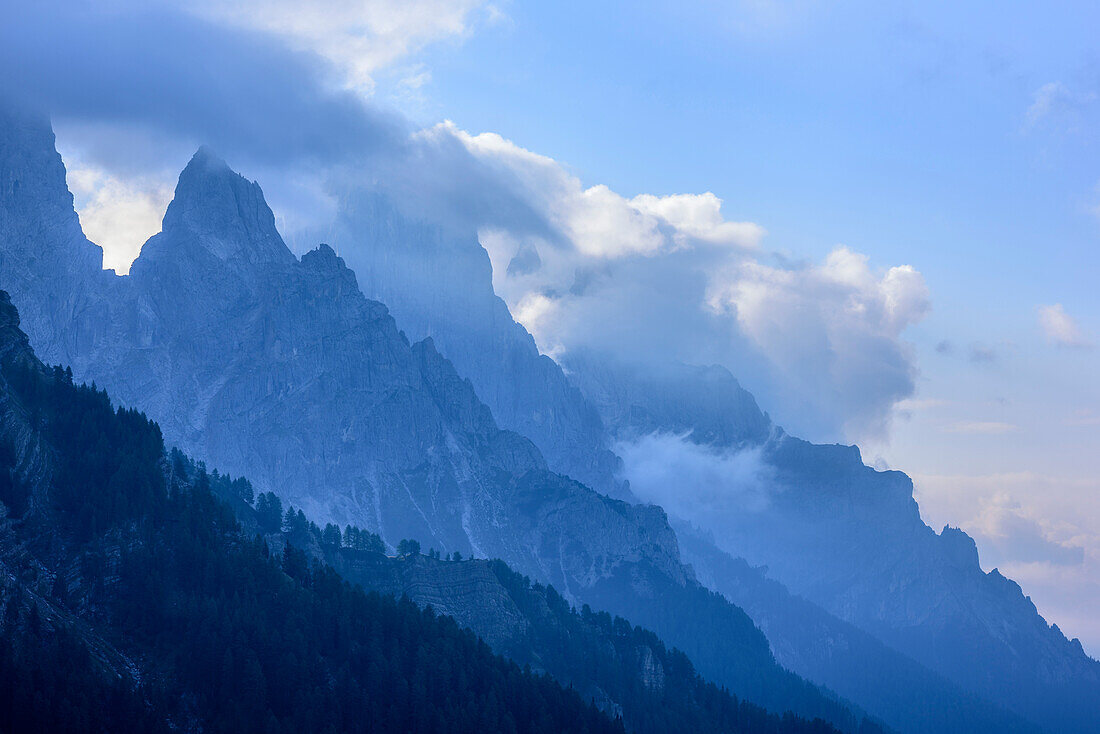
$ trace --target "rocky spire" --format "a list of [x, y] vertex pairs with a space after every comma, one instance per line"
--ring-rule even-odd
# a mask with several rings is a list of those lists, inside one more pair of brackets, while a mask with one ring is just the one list
[[276, 263], [291, 264], [296, 260], [277, 231], [274, 216], [259, 185], [237, 174], [206, 145], [197, 151], [179, 177], [174, 197], [163, 219], [162, 232], [143, 248], [141, 259], [161, 259], [178, 250], [181, 243], [200, 247], [220, 260], [240, 267]]
[[52, 363], [73, 364], [77, 342], [90, 336], [73, 325], [78, 314], [98, 308], [98, 292], [112, 278], [102, 271], [102, 250], [84, 236], [66, 180], [65, 166], [55, 147], [55, 140], [48, 117], [12, 107], [0, 98], [0, 288], [7, 290], [22, 316], [23, 328], [40, 357]]
[[[74, 206], [73, 196], [67, 188], [65, 167], [55, 147], [55, 139], [48, 117], [11, 107], [0, 98], [0, 235], [13, 247], [33, 247], [33, 252], [21, 253], [35, 260], [38, 274], [43, 266], [59, 265], [74, 271], [84, 269], [95, 271], [102, 268], [102, 250], [84, 238]], [[5, 247], [12, 259], [11, 266], [19, 268], [10, 247]], [[60, 273], [50, 272], [50, 277], [57, 277]]]

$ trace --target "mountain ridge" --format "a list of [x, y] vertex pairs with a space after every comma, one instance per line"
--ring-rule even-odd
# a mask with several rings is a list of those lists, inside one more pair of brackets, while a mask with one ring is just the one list
[[[72, 331], [86, 330], [95, 337], [71, 362], [74, 376], [107, 387], [122, 405], [139, 406], [160, 423], [168, 439], [190, 453], [298, 504], [319, 521], [351, 522], [380, 533], [392, 547], [402, 538], [417, 537], [442, 549], [505, 558], [516, 570], [559, 588], [570, 600], [599, 599], [599, 607], [647, 622], [640, 613], [654, 604], [653, 587], [690, 609], [707, 607], [729, 631], [725, 639], [705, 640], [680, 617], [659, 617], [649, 626], [690, 655], [729, 648], [717, 666], [698, 665], [703, 674], [752, 701], [828, 718], [851, 730], [859, 723], [848, 707], [777, 666], [762, 635], [741, 611], [703, 590], [680, 561], [675, 538], [661, 509], [613, 500], [546, 469], [536, 448], [525, 437], [498, 429], [470, 386], [428, 342], [411, 345], [383, 305], [363, 297], [349, 268], [326, 246], [298, 259], [234, 257], [230, 268], [205, 245], [210, 232], [193, 232], [184, 217], [166, 217], [165, 230], [153, 238], [155, 256], [136, 260], [129, 276], [111, 279], [97, 295], [103, 307], [79, 325], [61, 323], [45, 344], [68, 343]], [[45, 288], [66, 290], [80, 279], [49, 281], [0, 270], [0, 280], [22, 301], [39, 300]], [[228, 199], [243, 179], [221, 169], [231, 184], [211, 186]], [[66, 241], [43, 241], [39, 247], [68, 248]], [[262, 215], [246, 218], [269, 223], [269, 208]]]
[[[326, 246], [295, 258], [238, 259], [244, 277], [201, 245], [202, 235], [188, 238], [186, 222], [166, 217], [168, 232], [157, 243], [178, 245], [143, 262], [140, 256], [130, 276], [97, 282], [100, 315], [60, 316], [43, 330], [47, 348], [80, 344], [73, 372], [109, 386], [124, 404], [141, 406], [158, 418], [174, 442], [230, 472], [255, 477], [260, 487], [277, 490], [321, 521], [354, 521], [381, 532], [392, 547], [400, 537], [417, 537], [450, 550], [505, 557], [519, 571], [557, 587], [567, 596], [645, 624], [687, 652], [704, 675], [768, 704], [776, 696], [802, 697], [812, 715], [828, 710], [835, 721], [849, 721], [842, 707], [822, 699], [803, 683], [776, 671], [766, 642], [741, 610], [698, 585], [680, 559], [677, 541], [662, 510], [609, 499], [547, 469], [534, 445], [519, 434], [497, 430], [474, 388], [428, 340], [411, 344], [384, 306], [361, 295], [355, 274]], [[22, 299], [39, 302], [45, 289], [59, 286], [28, 273], [0, 270], [1, 286], [13, 278]], [[725, 637], [701, 636], [689, 628], [704, 617], [731, 630]], [[744, 673], [748, 662], [774, 676], [767, 685]], [[85, 288], [80, 273], [60, 281], [61, 291]], [[593, 437], [582, 429], [560, 446]], [[74, 333], [90, 333], [92, 342], [72, 340]], [[580, 455], [602, 455], [598, 442]], [[68, 241], [46, 242], [64, 249]]]

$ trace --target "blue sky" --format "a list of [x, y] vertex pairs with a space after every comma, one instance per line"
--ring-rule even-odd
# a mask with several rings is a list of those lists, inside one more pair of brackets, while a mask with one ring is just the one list
[[[333, 190], [370, 180], [417, 201], [418, 211], [476, 227], [494, 262], [498, 290], [546, 351], [559, 356], [594, 343], [633, 357], [653, 352], [727, 364], [781, 425], [817, 441], [858, 441], [868, 462], [912, 474], [924, 516], [935, 528], [949, 522], [974, 534], [986, 569], [997, 566], [1021, 582], [1047, 617], [1100, 652], [1100, 479], [1100, 302], [1096, 286], [1100, 266], [1100, 6], [1090, 3], [656, 2], [486, 2], [482, 0], [324, 0], [304, 6], [289, 0], [47, 2], [11, 5], [0, 33], [0, 62], [20, 72], [0, 81], [51, 109], [85, 231], [105, 248], [109, 264], [124, 269], [158, 226], [179, 170], [199, 143], [211, 143], [237, 168], [263, 185], [293, 248], [312, 248], [331, 213]], [[506, 276], [512, 255], [535, 248], [545, 265], [534, 275]]]

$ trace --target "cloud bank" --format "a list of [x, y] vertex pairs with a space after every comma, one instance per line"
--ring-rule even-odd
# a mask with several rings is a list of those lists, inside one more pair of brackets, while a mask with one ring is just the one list
[[554, 355], [578, 349], [614, 351], [618, 357], [635, 360], [672, 359], [695, 364], [720, 363], [730, 368], [779, 418], [797, 421], [790, 428], [817, 438], [881, 438], [888, 432], [892, 404], [913, 394], [916, 359], [901, 337], [908, 327], [922, 319], [931, 306], [922, 275], [910, 265], [875, 270], [864, 255], [839, 246], [820, 264], [793, 263], [760, 248], [766, 231], [757, 223], [726, 219], [722, 201], [712, 193], [624, 197], [602, 186], [586, 187], [560, 164], [494, 135], [471, 135], [444, 125], [437, 132], [454, 134], [475, 155], [512, 175], [522, 196], [545, 213], [559, 238], [524, 237], [514, 231], [482, 227], [480, 236], [493, 262], [495, 287], [545, 350]]
[[382, 191], [408, 215], [459, 233], [477, 232], [493, 263], [495, 288], [548, 353], [559, 354], [582, 348], [611, 351], [626, 360], [673, 359], [689, 363], [726, 365], [788, 428], [812, 438], [833, 440], [885, 435], [894, 403], [912, 395], [917, 367], [903, 335], [930, 307], [921, 273], [909, 266], [875, 267], [865, 257], [839, 245], [822, 263], [800, 263], [764, 249], [765, 227], [729, 213], [727, 204], [712, 192], [623, 195], [606, 186], [584, 184], [561, 163], [491, 133], [471, 134], [448, 122], [418, 131], [403, 116], [377, 106], [366, 94], [374, 75], [434, 41], [461, 37], [494, 9], [476, 0], [410, 2], [329, 0], [303, 9], [282, 0], [176, 5], [168, 2], [58, 3], [49, 1], [12, 7], [0, 29], [0, 64], [13, 71], [0, 80], [0, 93], [49, 111], [80, 164], [71, 177], [89, 233], [109, 248], [108, 261], [122, 268], [163, 201], [163, 189], [199, 143], [210, 144], [246, 175], [261, 180], [289, 241], [302, 250], [325, 238], [336, 211], [361, 190]]
[[374, 89], [374, 74], [432, 43], [448, 38], [463, 37], [470, 32], [476, 11], [482, 10], [486, 18], [495, 17], [500, 11], [485, 0], [314, 0], [304, 3], [293, 0], [198, 0], [183, 7], [197, 15], [239, 27], [268, 32], [286, 40], [292, 47], [319, 54], [338, 70], [345, 86], [369, 93]]

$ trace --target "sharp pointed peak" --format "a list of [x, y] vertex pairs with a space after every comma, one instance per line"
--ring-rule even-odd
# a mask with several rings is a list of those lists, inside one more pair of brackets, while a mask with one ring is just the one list
[[173, 198], [163, 218], [162, 232], [177, 240], [181, 238], [198, 243], [222, 260], [234, 259], [252, 263], [269, 262], [291, 262], [296, 260], [277, 232], [273, 213], [267, 204], [260, 186], [237, 173], [209, 146], [203, 145], [198, 149], [180, 175]]
[[202, 144], [196, 151], [188, 163], [188, 167], [195, 166], [200, 166], [208, 170], [212, 170], [223, 169], [232, 171], [226, 162], [213, 148], [206, 144]]
[[251, 183], [229, 166], [227, 162], [211, 147], [204, 144], [197, 149], [181, 173], [178, 186], [183, 185], [187, 182], [203, 179], [216, 178], [239, 179], [247, 183]]

